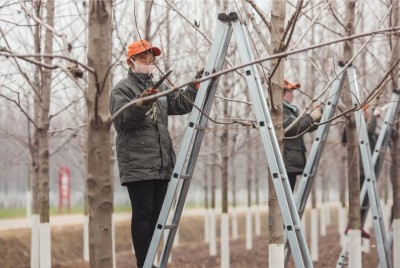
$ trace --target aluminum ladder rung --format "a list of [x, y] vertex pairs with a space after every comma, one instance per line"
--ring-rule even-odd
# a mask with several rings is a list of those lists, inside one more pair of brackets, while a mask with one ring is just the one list
[[[164, 229], [170, 230], [173, 229], [174, 229], [178, 226], [175, 224], [167, 224], [169, 225], [164, 225]], [[159, 229], [161, 229], [160, 227]]]
[[192, 177], [189, 175], [187, 175], [181, 174], [179, 177], [180, 179], [184, 180], [188, 180]]

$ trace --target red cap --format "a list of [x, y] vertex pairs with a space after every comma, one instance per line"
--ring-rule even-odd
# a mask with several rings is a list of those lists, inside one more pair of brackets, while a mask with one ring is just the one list
[[302, 86], [298, 83], [294, 84], [291, 84], [288, 80], [284, 79], [284, 83], [283, 85], [284, 89], [293, 90], [298, 89]]
[[140, 40], [130, 44], [127, 49], [127, 57], [128, 59], [135, 55], [139, 54], [148, 50], [151, 50], [153, 55], [154, 56], [158, 56], [161, 54], [161, 50], [159, 48], [150, 46], [150, 43], [145, 40]]

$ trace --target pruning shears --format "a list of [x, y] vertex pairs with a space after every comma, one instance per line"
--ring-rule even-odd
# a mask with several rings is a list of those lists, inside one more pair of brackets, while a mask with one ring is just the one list
[[[158, 90], [157, 90], [161, 85], [173, 71], [174, 70], [171, 70], [166, 73], [166, 74], [162, 76], [160, 80], [155, 83], [149, 90], [149, 93], [158, 93]], [[157, 107], [155, 101], [152, 105], [151, 109], [145, 114], [148, 115], [150, 114], [150, 118], [155, 122], [157, 121]]]

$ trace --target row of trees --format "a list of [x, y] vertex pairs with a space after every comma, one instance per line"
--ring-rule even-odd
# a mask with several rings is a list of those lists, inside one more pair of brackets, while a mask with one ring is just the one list
[[[337, 60], [351, 61], [361, 72], [362, 104], [366, 100], [376, 105], [384, 104], [391, 90], [398, 87], [398, 15], [399, 1], [387, 1], [380, 3], [346, 1], [345, 5], [338, 1], [272, 1], [271, 5], [259, 1], [195, 1], [194, 5], [169, 1], [60, 1], [36, 1], [8, 0], [0, 5], [0, 10], [9, 16], [2, 16], [0, 56], [6, 59], [7, 68], [2, 68], [0, 99], [5, 108], [2, 116], [7, 124], [2, 127], [3, 140], [12, 140], [0, 156], [8, 166], [23, 162], [30, 165], [33, 205], [34, 221], [40, 221], [40, 232], [32, 232], [33, 249], [39, 248], [41, 266], [50, 266], [49, 185], [52, 162], [67, 161], [77, 166], [86, 183], [85, 197], [87, 201], [90, 226], [90, 259], [92, 267], [108, 267], [112, 266], [111, 235], [111, 220], [114, 178], [117, 173], [113, 145], [113, 133], [108, 108], [109, 90], [125, 74], [124, 53], [128, 43], [139, 38], [144, 38], [161, 47], [164, 53], [158, 66], [161, 71], [174, 69], [173, 85], [181, 84], [204, 65], [213, 35], [218, 13], [236, 11], [248, 22], [248, 29], [256, 58], [279, 56], [259, 63], [260, 76], [266, 89], [277, 136], [282, 146], [284, 130], [282, 124], [282, 82], [284, 77], [302, 82], [303, 95], [297, 97], [297, 105], [308, 111], [314, 102], [324, 102], [327, 97], [323, 94], [335, 77]], [[236, 203], [236, 191], [240, 186], [248, 188], [248, 206], [255, 198], [259, 205], [259, 196], [251, 196], [252, 189], [259, 189], [268, 170], [259, 145], [258, 131], [254, 128], [244, 81], [239, 70], [222, 76], [216, 103], [212, 113], [209, 129], [200, 157], [198, 171], [206, 179], [192, 182], [206, 189], [205, 203], [215, 209], [216, 182], [221, 178], [222, 212], [228, 214], [228, 190], [233, 192], [233, 207]], [[348, 145], [349, 217], [349, 228], [359, 230], [359, 173], [356, 134], [353, 115], [336, 120], [341, 127], [332, 138], [338, 140], [345, 120]], [[283, 250], [283, 232], [280, 211], [273, 187], [269, 187], [269, 221], [270, 243]], [[170, 125], [177, 148], [185, 125], [185, 118], [173, 118]], [[235, 46], [232, 41], [226, 67], [237, 65], [239, 60]], [[330, 155], [344, 155], [339, 146], [327, 146]], [[341, 163], [323, 169], [325, 181]], [[394, 198], [400, 199], [397, 180], [393, 180]], [[9, 158], [12, 151], [21, 152], [16, 161]], [[392, 159], [396, 159], [398, 147], [392, 146]], [[349, 105], [348, 95], [344, 94], [343, 105]], [[392, 165], [393, 178], [397, 178], [396, 165]], [[356, 33], [370, 33], [355, 39]], [[338, 179], [336, 185], [342, 187], [346, 185]], [[400, 218], [400, 212], [395, 210], [395, 218]], [[11, 124], [13, 118], [18, 119], [18, 124]], [[33, 259], [33, 267], [40, 261]], [[332, 44], [320, 45], [333, 40]], [[342, 203], [347, 203], [343, 194]]]

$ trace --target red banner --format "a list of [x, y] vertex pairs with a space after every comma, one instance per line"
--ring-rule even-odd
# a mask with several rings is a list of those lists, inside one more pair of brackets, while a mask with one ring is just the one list
[[59, 170], [59, 204], [58, 209], [59, 213], [62, 213], [63, 207], [66, 202], [68, 212], [72, 211], [71, 210], [71, 183], [70, 168], [65, 166], [61, 166]]

